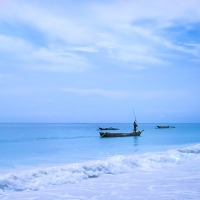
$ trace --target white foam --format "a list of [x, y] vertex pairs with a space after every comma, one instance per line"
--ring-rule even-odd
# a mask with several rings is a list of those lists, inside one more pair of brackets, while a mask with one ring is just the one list
[[138, 155], [126, 156], [117, 156], [111, 157], [105, 160], [100, 160], [88, 162], [70, 164], [59, 166], [44, 168], [36, 168], [34, 169], [8, 173], [0, 175], [0, 189], [3, 191], [21, 191], [30, 190], [34, 191], [39, 190], [53, 186], [58, 185], [63, 185], [69, 183], [78, 183], [86, 179], [99, 177], [108, 174], [117, 175], [115, 174], [132, 173], [138, 171], [148, 172], [151, 171], [166, 168], [170, 166], [179, 165], [187, 163], [190, 163], [194, 160], [200, 160], [200, 145], [196, 145], [191, 147], [187, 148], [180, 149], [157, 153], [147, 153]]

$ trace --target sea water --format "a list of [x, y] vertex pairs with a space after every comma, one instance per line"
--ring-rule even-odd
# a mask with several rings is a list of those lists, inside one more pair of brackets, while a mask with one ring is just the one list
[[[177, 200], [200, 199], [200, 124], [139, 124], [139, 130], [144, 129], [140, 137], [106, 138], [100, 138], [98, 127], [118, 127], [120, 132], [130, 132], [133, 128], [131, 123], [115, 124], [102, 124], [98, 123], [84, 124], [75, 124], [0, 124], [0, 199], [5, 200], [19, 200], [23, 199], [46, 200], [71, 200], [92, 199], [101, 200], [128, 199]], [[176, 128], [157, 129], [155, 125], [168, 125], [173, 126]]]

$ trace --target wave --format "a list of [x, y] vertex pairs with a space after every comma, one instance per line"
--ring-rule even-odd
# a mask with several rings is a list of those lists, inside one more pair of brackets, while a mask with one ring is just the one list
[[155, 170], [172, 165], [172, 166], [177, 164], [190, 163], [194, 160], [200, 160], [200, 144], [194, 146], [186, 148], [167, 151], [166, 152], [146, 153], [138, 155], [124, 156], [114, 156], [107, 159], [87, 162], [70, 164], [59, 166], [44, 168], [35, 168], [31, 170], [26, 170], [19, 172], [14, 172], [5, 174], [1, 174], [0, 183], [0, 190], [6, 191], [7, 190], [17, 191], [32, 190], [39, 190], [46, 187], [56, 185], [60, 185], [68, 183], [74, 183], [82, 181], [85, 179], [96, 178], [102, 175], [109, 174], [116, 175], [114, 174], [129, 173], [135, 173], [136, 170], [142, 170], [144, 171]]

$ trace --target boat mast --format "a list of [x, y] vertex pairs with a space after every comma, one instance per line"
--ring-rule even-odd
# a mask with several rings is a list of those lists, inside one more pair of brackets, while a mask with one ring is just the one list
[[135, 121], [138, 121], [136, 120], [136, 116], [134, 110], [134, 108], [133, 110]]

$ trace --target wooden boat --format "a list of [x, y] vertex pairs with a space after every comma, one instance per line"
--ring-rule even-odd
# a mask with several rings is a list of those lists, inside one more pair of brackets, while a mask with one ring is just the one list
[[[138, 127], [136, 120], [136, 116], [135, 119], [133, 126], [135, 127], [133, 127], [133, 131], [128, 133], [118, 132], [99, 132], [100, 136], [100, 137], [104, 138], [105, 137], [121, 137], [136, 136], [140, 136], [141, 134], [144, 130], [140, 131], [137, 131], [137, 127]], [[108, 130], [118, 130], [116, 129], [105, 129]], [[135, 113], [133, 109], [134, 115], [135, 117]], [[100, 127], [99, 129], [101, 130]], [[112, 128], [111, 126], [110, 128]]]
[[106, 128], [103, 128], [99, 127], [99, 130], [120, 130], [117, 128], [110, 127]]
[[135, 136], [140, 136], [141, 134], [144, 130], [140, 131], [139, 131], [128, 133], [118, 133], [120, 132], [116, 133], [118, 132], [114, 133], [113, 131], [113, 133], [109, 132], [99, 132], [101, 137], [103, 138], [104, 137], [120, 137]]
[[157, 128], [176, 128], [173, 126], [157, 126]]

